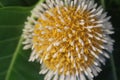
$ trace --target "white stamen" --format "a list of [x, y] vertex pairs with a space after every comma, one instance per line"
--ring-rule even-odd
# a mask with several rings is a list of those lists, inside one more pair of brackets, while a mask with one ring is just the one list
[[100, 53], [102, 53], [102, 50], [98, 49], [96, 50]]
[[74, 68], [76, 68], [76, 64], [74, 60], [74, 65], [73, 63]]
[[55, 46], [59, 46], [60, 44], [60, 42], [56, 42], [52, 44]]
[[94, 65], [98, 66], [99, 64], [96, 62], [94, 62]]
[[49, 2], [52, 0], [47, 0], [48, 3], [47, 3], [50, 8], [53, 8], [54, 7], [52, 2]]
[[43, 50], [41, 50], [37, 53], [39, 54], [43, 53]]
[[47, 48], [47, 52], [48, 52], [52, 49], [52, 45], [51, 45]]
[[76, 31], [74, 30], [72, 30], [73, 35]]
[[79, 4], [76, 10], [76, 12], [80, 9], [80, 5]]
[[100, 24], [104, 22], [105, 21], [100, 20], [98, 21], [93, 22], [99, 24]]
[[68, 34], [68, 37], [71, 38], [72, 38], [72, 34]]
[[67, 30], [70, 28], [66, 26], [65, 25], [64, 29]]
[[88, 17], [92, 18], [96, 16], [96, 15], [93, 14]]
[[81, 20], [80, 25], [84, 25], [85, 23], [86, 22], [82, 21]]
[[87, 5], [84, 5], [83, 9], [82, 10], [83, 13], [87, 8]]
[[53, 56], [53, 58], [56, 58], [58, 54], [58, 52], [56, 52]]
[[60, 1], [61, 6], [65, 6], [64, 5], [63, 1]]
[[50, 16], [54, 16], [52, 12], [48, 11], [46, 11]]
[[62, 30], [58, 29], [57, 28], [57, 32], [62, 32]]
[[71, 1], [71, 5], [69, 6], [73, 7], [73, 1]]
[[88, 61], [87, 55], [86, 57], [84, 54], [84, 60], [87, 61]]
[[94, 28], [94, 26], [86, 26], [85, 28], [89, 29]]
[[79, 54], [78, 52], [78, 57], [81, 58], [80, 52]]
[[77, 0], [74, 0], [74, 6], [76, 6], [77, 2]]
[[68, 6], [68, 0], [65, 0], [65, 6]]
[[87, 68], [87, 70], [86, 68], [88, 75], [89, 73], [90, 78], [92, 78], [92, 80], [94, 76], [93, 75], [91, 72], [91, 70]]
[[45, 34], [47, 32], [43, 31], [42, 30], [41, 34]]
[[96, 20], [94, 19], [89, 20], [92, 22], [93, 22]]
[[43, 74], [47, 73], [48, 69], [42, 69], [39, 73], [39, 74]]
[[58, 80], [58, 74], [55, 74], [54, 78], [52, 79], [54, 80]]
[[48, 55], [47, 53], [44, 59], [45, 60], [49, 59], [48, 58], [49, 53]]
[[44, 79], [45, 80], [51, 80], [51, 78], [52, 78], [54, 74], [53, 75], [53, 71], [49, 71], [46, 75]]
[[45, 40], [42, 38], [38, 37], [39, 40], [43, 42]]
[[101, 40], [101, 38], [96, 36], [94, 36], [97, 40]]
[[97, 71], [97, 72], [101, 72], [102, 71], [99, 67], [95, 67]]
[[98, 55], [96, 53], [91, 50], [90, 49], [91, 54], [96, 58], [99, 59]]
[[79, 53], [79, 49], [77, 45], [76, 48], [76, 52]]
[[71, 71], [67, 71], [66, 73], [67, 77], [68, 75], [69, 77], [65, 78], [68, 80], [70, 80], [70, 72]]
[[29, 61], [33, 62], [35, 59], [34, 55], [35, 56], [36, 55], [36, 51], [34, 50], [33, 50], [29, 59]]
[[93, 27], [103, 27], [103, 24], [99, 24], [95, 26]]
[[65, 77], [63, 73], [60, 77], [60, 80], [64, 80], [64, 76]]
[[69, 58], [71, 54], [69, 50], [68, 52], [68, 56]]
[[95, 32], [99, 37], [103, 37], [103, 35], [97, 32]]
[[105, 52], [102, 52], [104, 53], [100, 53], [103, 54], [106, 58], [110, 58], [109, 54]]
[[75, 75], [72, 75], [70, 79], [71, 80], [76, 80], [76, 79]]
[[63, 52], [63, 48], [59, 48], [61, 49], [58, 51]]
[[57, 70], [58, 69], [60, 65], [59, 62], [56, 66]]
[[96, 11], [96, 9], [93, 9], [89, 12], [92, 13]]
[[56, 5], [55, 2], [55, 0], [51, 0], [52, 4], [55, 5]]
[[40, 64], [42, 64], [43, 60], [42, 62], [42, 58], [40, 61]]
[[96, 52], [96, 46], [95, 48], [92, 44], [91, 46], [94, 52], [95, 50]]
[[81, 45], [84, 46], [84, 44], [83, 40], [79, 38], [78, 40]]
[[63, 38], [63, 42], [66, 42], [67, 40], [67, 38]]
[[55, 0], [56, 5], [60, 5], [60, 0]]
[[27, 44], [32, 42], [31, 39], [26, 39], [26, 40], [21, 43], [23, 44]]
[[55, 39], [52, 38], [49, 38], [48, 41], [51, 42]]
[[47, 28], [50, 30], [54, 29], [53, 28], [49, 26]]
[[24, 46], [23, 49], [25, 50], [31, 48], [33, 46], [30, 44], [28, 44]]
[[42, 6], [46, 9], [48, 9], [48, 6], [46, 4], [42, 3], [41, 2], [41, 6]]
[[96, 76], [98, 75], [97, 71], [95, 70], [93, 66], [91, 67], [93, 75]]
[[63, 10], [68, 11], [68, 8], [66, 7], [63, 8], [65, 9]]
[[28, 17], [27, 20], [31, 22], [36, 23], [36, 20], [34, 18], [30, 17]]
[[74, 46], [74, 41], [70, 42], [70, 45], [73, 46]]
[[73, 61], [73, 56], [71, 54], [71, 61]]
[[58, 17], [63, 24], [64, 22], [64, 21], [62, 17], [60, 16], [58, 16]]
[[41, 13], [39, 13], [41, 17], [43, 20], [47, 20], [47, 18], [45, 17], [46, 16]]
[[80, 54], [83, 54], [84, 53], [84, 49], [82, 47]]
[[63, 72], [64, 70], [64, 68], [62, 68], [61, 67], [60, 72]]
[[102, 9], [95, 14], [97, 15], [101, 15], [103, 11], [103, 9]]
[[88, 38], [88, 43], [91, 44], [91, 40], [89, 39]]
[[80, 73], [80, 76], [81, 80], [86, 80], [86, 79], [83, 73]]

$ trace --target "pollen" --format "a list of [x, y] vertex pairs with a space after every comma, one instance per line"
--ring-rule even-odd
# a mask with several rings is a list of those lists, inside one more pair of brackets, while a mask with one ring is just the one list
[[[99, 53], [96, 49], [97, 49], [101, 50], [100, 46], [98, 46], [103, 44], [103, 42], [95, 37], [98, 35], [95, 33], [102, 35], [102, 33], [101, 26], [97, 27], [95, 27], [95, 26], [99, 25], [92, 21], [97, 21], [97, 18], [95, 17], [90, 17], [91, 13], [88, 11], [87, 10], [83, 12], [82, 10], [76, 11], [78, 9], [75, 7], [66, 7], [66, 10], [65, 7], [60, 7], [58, 8], [53, 8], [43, 13], [43, 17], [44, 15], [45, 19], [40, 16], [36, 24], [34, 29], [33, 44], [34, 48], [36, 52], [37, 52], [40, 58], [47, 67], [48, 68], [51, 70], [55, 71], [57, 70], [59, 74], [76, 74], [76, 73], [81, 71], [82, 68], [86, 68], [91, 66], [93, 63], [95, 59], [99, 54]], [[39, 55], [39, 51], [41, 51], [43, 52]], [[53, 14], [51, 16], [49, 13], [49, 12]], [[93, 48], [94, 46], [95, 48], [95, 50], [93, 50]], [[92, 53], [90, 52], [93, 51]], [[39, 45], [40, 44], [42, 45]]]

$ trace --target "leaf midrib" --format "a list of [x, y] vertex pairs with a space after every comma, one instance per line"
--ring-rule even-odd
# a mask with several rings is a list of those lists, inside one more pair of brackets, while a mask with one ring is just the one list
[[23, 44], [21, 44], [23, 39], [21, 35], [21, 37], [19, 41], [15, 51], [13, 55], [13, 58], [12, 59], [9, 67], [7, 73], [5, 77], [5, 80], [9, 80], [9, 78], [11, 74], [10, 74], [14, 65], [15, 62], [18, 54], [19, 52], [19, 50], [22, 45]]
[[4, 42], [16, 40], [20, 38], [20, 36], [17, 37], [9, 38], [8, 39], [0, 40], [0, 43], [3, 43]]

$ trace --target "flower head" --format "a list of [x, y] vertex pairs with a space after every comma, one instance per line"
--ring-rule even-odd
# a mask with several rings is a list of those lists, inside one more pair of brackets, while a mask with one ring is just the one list
[[29, 17], [27, 22], [23, 31], [23, 37], [24, 39], [23, 44], [25, 44], [24, 49], [28, 49], [31, 48], [32, 52], [29, 61], [39, 60], [42, 65], [41, 69], [40, 74], [46, 74], [45, 79], [46, 80], [52, 80], [50, 79], [57, 80], [86, 80], [87, 77], [90, 80], [92, 80], [95, 75], [96, 77], [101, 70], [100, 68], [101, 64], [105, 64], [105, 58], [109, 58], [109, 57], [108, 53], [112, 52], [113, 48], [112, 49], [113, 43], [114, 42], [109, 36], [109, 34], [113, 34], [113, 29], [111, 24], [109, 21], [110, 17], [107, 17], [107, 13], [103, 11], [103, 7], [97, 7], [97, 3], [96, 5], [93, 0], [47, 0], [45, 1], [47, 2], [38, 4], [32, 11], [32, 15]]

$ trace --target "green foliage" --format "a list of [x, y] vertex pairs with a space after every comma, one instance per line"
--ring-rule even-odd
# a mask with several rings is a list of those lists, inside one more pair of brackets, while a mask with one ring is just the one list
[[[5, 6], [9, 6], [12, 2], [14, 0], [11, 0], [11, 3], [9, 0], [7, 4], [7, 1], [1, 1], [2, 7], [1, 9], [0, 7], [0, 52], [0, 80], [41, 80], [42, 76], [38, 74], [40, 67], [40, 65], [35, 63], [32, 63], [28, 62], [28, 59], [31, 51], [23, 51], [22, 48], [22, 43], [21, 45], [22, 40], [21, 38], [22, 30], [24, 26], [24, 22], [26, 21], [26, 17], [31, 14], [30, 13], [32, 7], [7, 7]], [[17, 2], [13, 4], [16, 5], [18, 5], [19, 1], [20, 3], [23, 2], [19, 0], [15, 0]], [[23, 3], [25, 4], [24, 1]], [[5, 4], [2, 4], [3, 3]]]
[[[39, 75], [40, 66], [39, 63], [35, 63], [28, 62], [29, 56], [31, 52], [29, 49], [29, 51], [25, 51], [21, 48], [23, 47], [21, 43], [22, 42], [21, 33], [22, 35], [22, 30], [24, 26], [24, 22], [25, 22], [28, 15], [30, 15], [30, 12], [33, 7], [38, 0], [0, 0], [0, 80], [43, 80], [43, 75]], [[111, 59], [106, 61], [107, 65], [102, 68], [103, 70], [98, 77], [94, 78], [96, 79], [94, 80], [120, 80], [119, 73], [120, 75], [120, 66], [116, 64], [119, 64], [120, 63], [116, 60], [120, 59], [115, 54], [119, 52], [120, 52], [118, 48], [117, 49], [117, 51], [116, 48], [115, 49], [113, 53], [114, 53], [113, 57], [111, 54]], [[119, 32], [114, 34], [113, 37], [116, 41], [117, 40], [115, 44], [120, 44], [119, 41], [119, 34], [120, 29], [119, 27], [120, 25], [119, 20], [120, 22], [119, 16], [120, 18], [120, 8], [114, 11], [114, 7], [119, 6], [120, 2], [120, 0], [109, 0], [109, 3], [108, 0], [100, 0], [106, 2], [100, 2], [99, 0], [99, 3], [102, 3], [106, 8], [109, 12], [110, 15], [113, 15], [112, 21], [116, 32]], [[120, 46], [115, 46], [115, 47], [119, 47]], [[116, 73], [116, 69], [117, 71], [117, 76]], [[115, 63], [114, 65], [114, 61], [115, 59]], [[113, 2], [114, 4], [111, 3]], [[108, 3], [110, 4], [107, 4]], [[117, 78], [118, 76], [118, 79]]]
[[120, 4], [120, 0], [114, 0], [116, 4], [120, 5], [118, 4]]
[[0, 5], [2, 6], [6, 6], [4, 7], [9, 6], [30, 6], [36, 3], [38, 0], [0, 0]]

